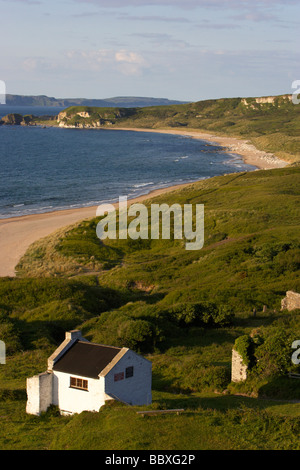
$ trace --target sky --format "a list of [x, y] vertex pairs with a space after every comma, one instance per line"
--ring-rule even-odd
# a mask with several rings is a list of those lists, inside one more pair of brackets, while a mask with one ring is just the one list
[[134, 96], [164, 98], [183, 101], [196, 101], [226, 97], [244, 97], [274, 95], [293, 93], [292, 82], [300, 79], [300, 0], [50, 0], [0, 0], [1, 37], [0, 56], [0, 80], [6, 84], [6, 93], [28, 95], [45, 95], [60, 98], [87, 98], [102, 99], [119, 96]]

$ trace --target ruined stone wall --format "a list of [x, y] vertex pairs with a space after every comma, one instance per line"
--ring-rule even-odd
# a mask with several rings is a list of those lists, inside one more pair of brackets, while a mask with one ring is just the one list
[[281, 302], [281, 310], [286, 310], [291, 311], [296, 309], [300, 309], [300, 294], [292, 291], [288, 291], [286, 292], [286, 296]]
[[243, 381], [247, 379], [247, 371], [248, 367], [244, 364], [241, 356], [234, 348], [232, 351], [232, 363], [231, 378], [232, 382], [239, 382]]

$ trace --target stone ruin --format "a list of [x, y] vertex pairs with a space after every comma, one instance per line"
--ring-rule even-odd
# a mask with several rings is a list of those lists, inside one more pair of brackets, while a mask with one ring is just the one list
[[[231, 378], [232, 382], [239, 382], [243, 381], [247, 379], [247, 371], [248, 367], [244, 364], [241, 355], [237, 351], [233, 349], [232, 352], [232, 359]], [[300, 294], [292, 291], [287, 291], [286, 296], [281, 302], [281, 310], [285, 310], [292, 311], [296, 309], [300, 309]]]
[[248, 367], [243, 363], [243, 360], [240, 354], [234, 349], [232, 351], [232, 362], [231, 377], [231, 381], [234, 382], [239, 382], [243, 381], [247, 379], [247, 371]]
[[281, 302], [281, 310], [286, 310], [291, 311], [296, 309], [300, 309], [300, 294], [292, 291], [288, 291], [286, 292], [286, 296]]

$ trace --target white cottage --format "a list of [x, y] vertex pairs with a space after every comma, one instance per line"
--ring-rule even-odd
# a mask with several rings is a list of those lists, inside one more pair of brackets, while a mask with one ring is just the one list
[[72, 414], [84, 411], [97, 411], [109, 400], [117, 400], [132, 405], [149, 405], [152, 400], [152, 363], [128, 348], [120, 348], [92, 343], [83, 338], [79, 330], [74, 330], [66, 333], [65, 339], [48, 360], [48, 368], [46, 372], [27, 379], [27, 401], [26, 412], [30, 414], [39, 415], [52, 404], [59, 407], [61, 414]]

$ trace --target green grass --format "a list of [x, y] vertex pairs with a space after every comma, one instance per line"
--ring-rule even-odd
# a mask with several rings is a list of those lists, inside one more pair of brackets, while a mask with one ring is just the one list
[[[287, 403], [266, 401], [262, 402], [244, 397], [215, 396], [206, 394], [189, 397], [165, 393], [161, 396], [164, 401], [160, 407], [182, 408], [186, 411], [180, 415], [162, 415], [143, 418], [135, 413], [142, 408], [134, 407], [128, 408], [119, 404], [104, 407], [99, 414], [86, 412], [70, 417], [58, 416], [53, 409], [39, 417], [25, 415], [23, 400], [8, 400], [0, 402], [1, 423], [0, 444], [2, 450], [159, 450], [299, 450], [299, 420], [300, 412], [299, 405], [288, 404], [289, 414], [285, 411]], [[157, 409], [156, 396], [151, 409]]]
[[[280, 300], [287, 290], [299, 290], [299, 211], [297, 203], [299, 195], [299, 168], [290, 168], [236, 174], [212, 178], [148, 201], [148, 206], [152, 203], [202, 203], [205, 207], [205, 242], [203, 250], [193, 251], [184, 250], [184, 241], [160, 240], [109, 240], [102, 243], [97, 239], [96, 230], [97, 219], [81, 223], [56, 240], [47, 254], [45, 246], [49, 246], [49, 239], [35, 243], [17, 267], [20, 275], [57, 276], [76, 275], [79, 268], [82, 274], [99, 274], [100, 285], [119, 290], [128, 289], [141, 295], [161, 297], [160, 303], [162, 307], [184, 302], [212, 301], [231, 305], [236, 312], [251, 312], [255, 306], [260, 311], [265, 304], [270, 309], [280, 309]], [[69, 270], [65, 269], [66, 263], [61, 264], [61, 259], [70, 260]]]

